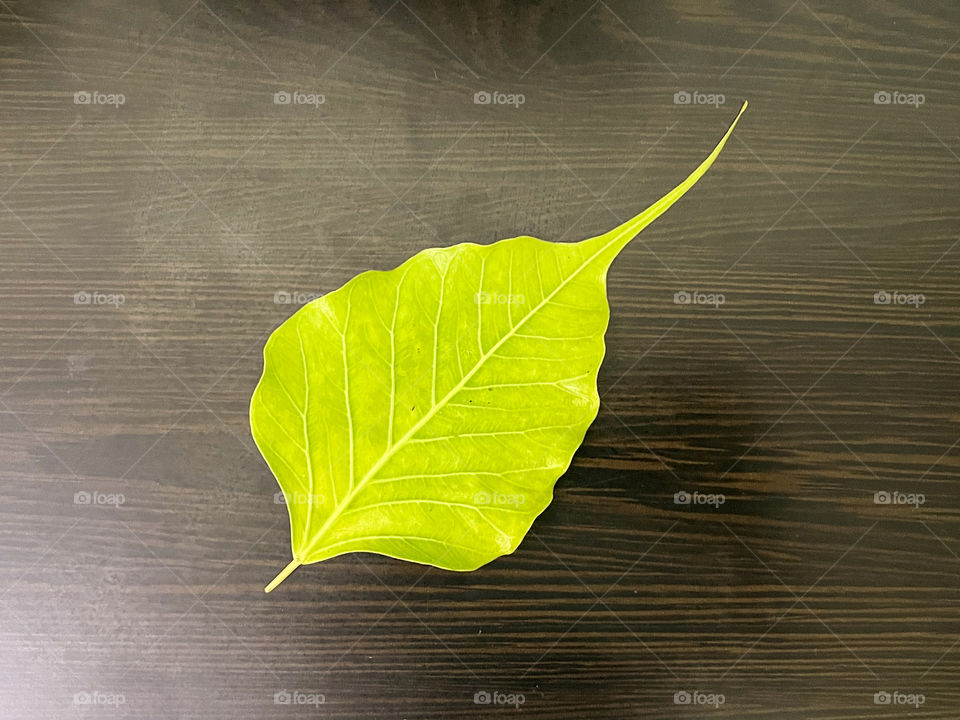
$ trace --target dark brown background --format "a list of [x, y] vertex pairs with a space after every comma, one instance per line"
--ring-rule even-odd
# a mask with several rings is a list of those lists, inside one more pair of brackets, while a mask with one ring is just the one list
[[[541, 718], [957, 718], [960, 714], [959, 290], [960, 8], [955, 2], [644, 2], [308, 3], [205, 0], [0, 1], [0, 716], [15, 718], [439, 718], [513, 716], [515, 709], [474, 705], [477, 691], [523, 693], [522, 715]], [[266, 335], [295, 308], [273, 302], [275, 293], [323, 294], [365, 268], [388, 269], [423, 247], [527, 235], [573, 241], [608, 229], [674, 187], [711, 149], [744, 97], [752, 103], [735, 136], [703, 182], [623, 253], [609, 274], [612, 319], [600, 382], [602, 409], [549, 507], [516, 553], [467, 575], [367, 555], [346, 556], [300, 569], [269, 597], [261, 588], [289, 559], [286, 511], [248, 433], [247, 408]], [[320, 108], [273, 104], [279, 90], [324, 93]], [[678, 490], [725, 494], [718, 509], [674, 504]], [[879, 691], [924, 694], [919, 709], [874, 705]], [[673, 702], [684, 689], [725, 695], [719, 710]], [[874, 304], [878, 290], [924, 293], [921, 307]], [[320, 708], [274, 705], [282, 690], [324, 694]], [[120, 108], [74, 104], [75, 91], [125, 94]], [[924, 493], [923, 507], [874, 504], [881, 490]], [[723, 292], [722, 307], [674, 304], [675, 292]], [[473, 104], [481, 90], [525, 94], [519, 107]], [[682, 90], [725, 94], [721, 107], [674, 104]], [[123, 493], [120, 508], [75, 504], [77, 492]], [[122, 693], [121, 708], [74, 704], [75, 693]], [[122, 293], [121, 307], [74, 304], [76, 292]], [[921, 106], [874, 104], [877, 91], [924, 94]]]

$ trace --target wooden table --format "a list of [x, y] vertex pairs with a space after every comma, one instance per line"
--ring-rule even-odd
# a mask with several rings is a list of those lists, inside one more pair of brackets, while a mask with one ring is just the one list
[[[955, 718], [960, 716], [960, 410], [960, 210], [960, 7], [955, 3], [694, 2], [374, 3], [2, 0], [0, 18], [0, 716], [14, 718], [454, 718], [508, 716], [547, 718]], [[674, 186], [708, 153], [744, 97], [751, 105], [726, 150], [702, 183], [625, 251], [608, 276], [612, 316], [600, 378], [601, 410], [548, 508], [515, 554], [460, 575], [371, 555], [349, 555], [300, 569], [270, 596], [262, 587], [289, 559], [287, 516], [271, 474], [252, 444], [247, 414], [266, 336], [301, 303], [370, 268], [389, 269], [422, 248], [525, 234], [570, 241], [606, 231]], [[713, 303], [677, 303], [677, 293], [723, 295]], [[713, 504], [677, 503], [680, 492], [715, 495]]]

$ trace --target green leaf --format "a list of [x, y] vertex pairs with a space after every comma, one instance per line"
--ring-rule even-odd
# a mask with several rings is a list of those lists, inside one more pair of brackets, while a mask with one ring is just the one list
[[566, 470], [599, 408], [596, 378], [604, 353], [603, 337], [609, 317], [604, 280], [611, 262], [627, 243], [689, 190], [714, 162], [747, 106], [747, 102], [707, 159], [678, 186], [639, 215], [606, 234], [577, 243], [554, 243], [522, 236], [483, 246], [470, 243], [424, 250], [389, 272], [365, 271], [336, 290], [302, 307], [274, 331], [264, 347], [264, 371], [250, 402], [252, 436], [283, 490], [289, 511], [293, 560], [265, 589], [269, 592], [299, 566], [359, 550], [458, 571], [469, 571], [515, 550], [535, 519], [550, 503], [555, 482]]

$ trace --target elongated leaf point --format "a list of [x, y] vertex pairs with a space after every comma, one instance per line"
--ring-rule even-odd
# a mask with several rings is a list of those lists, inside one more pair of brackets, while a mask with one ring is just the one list
[[555, 481], [566, 471], [599, 407], [596, 379], [605, 350], [603, 336], [609, 320], [605, 274], [614, 257], [640, 230], [669, 208], [707, 171], [733, 130], [735, 120], [713, 152], [685, 181], [644, 212], [609, 233], [582, 243], [553, 243], [521, 236], [482, 246], [470, 243], [424, 250], [389, 272], [362, 272], [340, 288], [302, 307], [274, 331], [264, 346], [264, 371], [251, 399], [250, 416], [252, 436], [281, 487], [289, 513], [293, 559], [265, 589], [269, 593], [298, 567], [361, 550], [456, 571], [471, 571], [516, 549], [535, 519], [551, 503]]
[[647, 226], [663, 214], [704, 176], [722, 150], [748, 106], [748, 102], [745, 99], [738, 113], [714, 149], [700, 165], [682, 182], [672, 190], [642, 212], [605, 234], [583, 241], [593, 247], [603, 249], [602, 257], [608, 260], [608, 264], [613, 261], [619, 252]]

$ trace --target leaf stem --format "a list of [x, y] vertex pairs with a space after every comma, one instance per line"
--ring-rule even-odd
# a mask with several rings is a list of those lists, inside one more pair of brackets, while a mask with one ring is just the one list
[[302, 564], [299, 560], [294, 559], [266, 586], [264, 592], [269, 593], [281, 583], [294, 571]]

